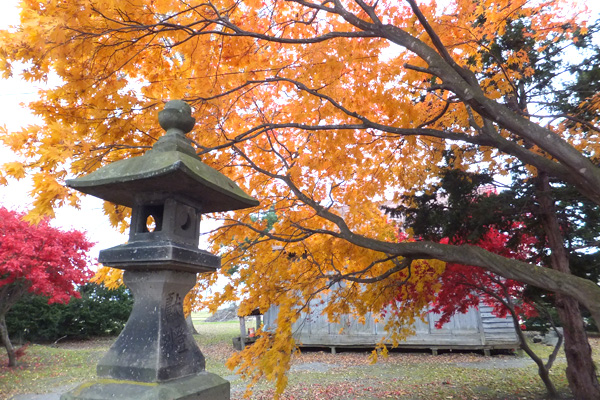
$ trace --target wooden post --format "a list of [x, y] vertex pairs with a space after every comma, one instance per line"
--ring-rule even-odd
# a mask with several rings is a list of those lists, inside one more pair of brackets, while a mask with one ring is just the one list
[[240, 330], [241, 336], [240, 334], [241, 347], [242, 351], [245, 347], [246, 330], [245, 323], [245, 317], [241, 316], [240, 318], [239, 316], [240, 322]]

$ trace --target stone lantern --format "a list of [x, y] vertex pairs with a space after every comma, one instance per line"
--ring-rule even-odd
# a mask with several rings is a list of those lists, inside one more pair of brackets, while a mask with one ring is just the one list
[[195, 122], [188, 104], [178, 99], [167, 103], [158, 116], [160, 126], [167, 131], [146, 154], [110, 164], [86, 176], [67, 181], [68, 186], [77, 190], [132, 209], [129, 242], [100, 252], [99, 261], [106, 266], [123, 269], [125, 283], [133, 293], [134, 305], [129, 319], [121, 334], [97, 366], [98, 380], [85, 383], [62, 396], [62, 400], [81, 399], [206, 399], [214, 400], [229, 399], [230, 385], [225, 379], [206, 371], [204, 358], [185, 322], [182, 303], [185, 296], [196, 283], [196, 273], [213, 271], [220, 267], [220, 258], [198, 248], [200, 216], [204, 213], [241, 209], [258, 205], [258, 201], [245, 193], [230, 179], [202, 162], [184, 133], [192, 131]]

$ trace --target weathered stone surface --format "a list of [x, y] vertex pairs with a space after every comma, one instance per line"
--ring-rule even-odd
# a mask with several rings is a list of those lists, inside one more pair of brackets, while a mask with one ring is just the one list
[[[201, 210], [202, 205], [199, 202], [195, 203], [189, 203], [177, 196], [174, 196], [163, 201], [156, 201], [155, 197], [148, 195], [144, 196], [140, 195], [138, 200], [141, 204], [133, 208], [132, 213], [129, 240], [131, 242], [151, 242], [155, 243], [168, 240], [197, 249], [199, 242]], [[148, 220], [150, 216], [155, 225], [150, 229], [148, 225]]]
[[81, 385], [69, 392], [62, 395], [60, 400], [104, 400], [109, 399], [132, 400], [230, 400], [230, 383], [217, 375], [205, 371], [196, 375], [161, 383], [146, 383], [105, 379], [98, 379]]
[[167, 102], [163, 110], [159, 112], [158, 117], [160, 126], [168, 133], [172, 130], [177, 130], [183, 133], [187, 133], [191, 131], [195, 124], [195, 119], [191, 116], [192, 110], [190, 105], [184, 101], [180, 100], [172, 100]]
[[200, 161], [199, 157], [193, 157], [188, 154], [173, 151], [165, 152], [148, 151], [145, 155], [119, 161], [106, 166], [86, 176], [72, 180], [67, 181], [68, 186], [78, 190], [112, 202], [130, 207], [134, 207], [136, 200], [135, 193], [144, 192], [148, 193], [159, 192], [169, 186], [171, 192], [191, 199], [201, 199], [203, 213], [234, 210], [259, 205], [258, 201], [244, 193], [233, 181]]
[[211, 254], [205, 251], [198, 249], [192, 249], [170, 242], [147, 243], [134, 242], [103, 250], [99, 253], [99, 262], [106, 266], [127, 270], [161, 270], [165, 269], [197, 273], [206, 272], [212, 272], [221, 267], [220, 257]]
[[134, 301], [133, 310], [124, 329], [113, 345], [97, 365], [97, 375], [101, 377], [142, 382], [162, 382], [196, 374], [204, 370], [205, 366], [204, 358], [185, 322], [182, 303], [187, 292], [195, 285], [196, 277], [194, 273], [163, 270], [161, 271], [124, 271], [124, 282], [133, 291]]

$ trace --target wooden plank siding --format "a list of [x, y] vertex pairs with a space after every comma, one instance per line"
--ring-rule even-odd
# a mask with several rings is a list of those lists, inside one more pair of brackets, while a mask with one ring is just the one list
[[[425, 322], [419, 321], [415, 322], [415, 335], [408, 337], [401, 343], [399, 347], [412, 348], [447, 349], [509, 349], [518, 348], [518, 340], [512, 320], [508, 318], [499, 318], [493, 315], [489, 306], [481, 305], [479, 309], [475, 308], [469, 309], [467, 313], [454, 315], [449, 322], [440, 329], [435, 329], [435, 322], [439, 319], [439, 315], [429, 313]], [[322, 315], [323, 305], [316, 301], [310, 304], [307, 312], [303, 312], [300, 318], [293, 326], [293, 335], [298, 345], [306, 347], [373, 347], [386, 335], [384, 321], [375, 322], [375, 316], [367, 313], [364, 325], [351, 315], [344, 315], [339, 323], [330, 323], [326, 315]], [[266, 330], [273, 330], [276, 322], [278, 307], [273, 306], [264, 314], [264, 325]]]
[[493, 344], [497, 342], [502, 342], [508, 336], [515, 333], [515, 328], [511, 318], [499, 318], [492, 314], [492, 307], [484, 305], [480, 306], [480, 312], [485, 339], [486, 343]]

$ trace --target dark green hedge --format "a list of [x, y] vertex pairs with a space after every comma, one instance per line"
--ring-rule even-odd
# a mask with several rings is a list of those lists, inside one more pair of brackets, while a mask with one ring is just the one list
[[29, 295], [13, 306], [6, 316], [6, 321], [11, 339], [16, 342], [23, 342], [28, 341], [35, 342], [54, 341], [61, 338], [72, 339], [80, 339], [101, 336], [117, 335], [121, 331], [129, 316], [133, 303], [133, 299], [127, 288], [123, 287], [114, 290], [110, 290], [101, 285], [89, 283], [80, 289], [81, 299], [74, 298], [67, 304], [48, 304], [48, 298], [44, 296]]

